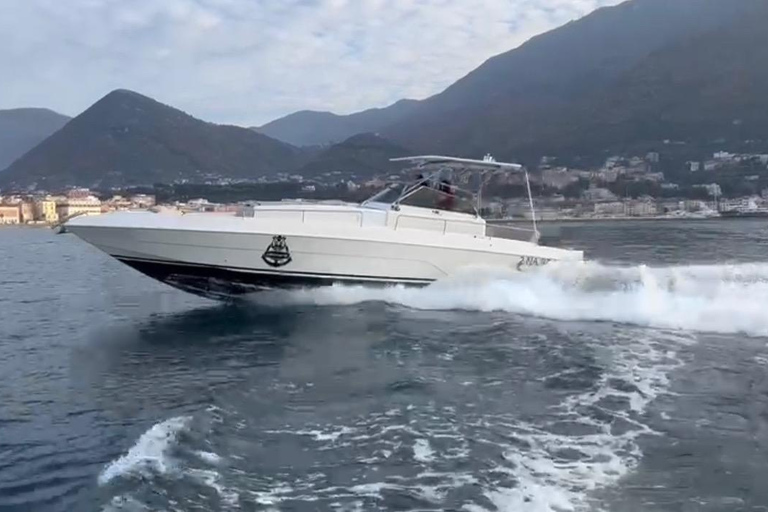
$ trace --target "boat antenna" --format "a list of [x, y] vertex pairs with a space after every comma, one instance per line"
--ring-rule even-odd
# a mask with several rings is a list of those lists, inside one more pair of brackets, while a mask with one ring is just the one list
[[535, 235], [538, 240], [539, 234], [537, 227], [536, 215], [533, 200], [530, 182], [529, 175], [527, 168], [524, 168], [525, 177], [528, 196], [530, 208], [531, 210], [533, 227]]
[[[479, 218], [481, 216], [482, 206], [482, 193], [484, 187], [488, 181], [488, 179], [483, 172], [480, 177], [480, 183], [476, 197], [476, 214]], [[491, 163], [496, 161], [494, 157], [490, 153], [486, 153], [481, 161]]]

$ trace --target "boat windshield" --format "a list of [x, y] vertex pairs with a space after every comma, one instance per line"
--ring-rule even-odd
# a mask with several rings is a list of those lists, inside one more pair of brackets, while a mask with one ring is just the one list
[[400, 183], [396, 184], [392, 184], [374, 195], [365, 201], [365, 203], [377, 203], [394, 204], [402, 197], [407, 185]]
[[421, 175], [409, 184], [400, 183], [391, 185], [368, 199], [364, 203], [379, 203], [395, 205], [397, 204], [477, 215], [477, 195], [453, 185], [448, 177], [439, 171], [425, 177]]
[[417, 186], [407, 193], [400, 199], [399, 203], [404, 205], [464, 213], [473, 214], [477, 214], [475, 206], [475, 198], [473, 194], [446, 183], [440, 183], [435, 186], [424, 184]]

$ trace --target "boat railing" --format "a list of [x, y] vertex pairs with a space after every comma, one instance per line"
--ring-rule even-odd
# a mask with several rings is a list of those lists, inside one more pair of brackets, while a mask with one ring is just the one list
[[449, 211], [459, 213], [465, 213], [476, 215], [474, 195], [467, 191], [455, 186], [441, 184], [439, 183], [432, 186], [423, 185], [413, 188], [399, 199], [397, 203], [401, 205]]
[[[419, 171], [422, 177], [426, 171], [437, 169], [428, 176], [418, 181], [415, 187], [421, 186], [438, 179], [444, 170], [450, 173], [454, 171], [475, 173], [479, 172], [480, 180], [476, 191], [473, 195], [475, 214], [479, 216], [483, 206], [483, 189], [489, 178], [489, 173], [504, 172], [521, 172], [524, 176], [531, 216], [532, 229], [526, 231], [519, 228], [503, 228], [491, 227], [490, 231], [495, 232], [497, 237], [518, 240], [523, 239], [538, 242], [539, 234], [537, 227], [535, 208], [530, 183], [530, 177], [528, 171], [522, 164], [498, 162], [488, 153], [482, 160], [432, 155], [413, 156], [401, 158], [392, 158], [392, 162], [406, 162], [415, 166]], [[414, 191], [414, 185], [409, 188], [406, 188], [401, 201]], [[446, 183], [441, 180], [438, 186], [447, 185], [449, 189], [456, 190], [455, 186]], [[471, 173], [469, 178], [463, 182], [470, 183], [471, 179]]]
[[235, 216], [240, 217], [247, 218], [251, 218], [255, 217], [256, 209], [254, 205], [247, 204], [249, 205], [243, 205], [235, 212]]
[[539, 234], [537, 230], [533, 229], [514, 226], [494, 224], [486, 224], [486, 236], [488, 237], [537, 243], [539, 239]]
[[59, 219], [59, 221], [51, 225], [51, 229], [60, 233], [66, 233], [66, 223], [71, 220], [77, 217], [90, 214], [86, 211], [79, 211]]

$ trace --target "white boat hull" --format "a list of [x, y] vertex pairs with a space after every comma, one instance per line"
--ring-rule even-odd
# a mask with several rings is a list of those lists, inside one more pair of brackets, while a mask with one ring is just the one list
[[[581, 259], [581, 253], [540, 246], [527, 242], [417, 229], [392, 229], [386, 212], [346, 207], [335, 210], [336, 222], [315, 223], [287, 221], [278, 215], [273, 218], [245, 218], [232, 215], [203, 214], [181, 215], [123, 212], [94, 217], [73, 219], [67, 226], [68, 230], [122, 262], [153, 278], [189, 292], [214, 297], [238, 295], [265, 289], [347, 284], [424, 286], [469, 267], [478, 266], [518, 270], [560, 259]], [[349, 214], [359, 217], [355, 224], [345, 224], [342, 217]]]

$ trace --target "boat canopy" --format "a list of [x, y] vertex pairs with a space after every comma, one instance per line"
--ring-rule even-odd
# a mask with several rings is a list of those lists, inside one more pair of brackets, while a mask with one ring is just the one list
[[492, 156], [488, 154], [481, 160], [442, 156], [433, 155], [421, 156], [415, 156], [389, 159], [393, 162], [409, 162], [419, 167], [430, 166], [440, 166], [444, 168], [487, 171], [490, 170], [499, 170], [520, 171], [525, 168], [520, 164], [512, 163], [497, 162]]
[[[397, 184], [390, 187], [368, 199], [365, 203], [375, 202], [391, 204], [395, 209], [400, 204], [475, 214], [480, 217], [483, 185], [487, 182], [486, 173], [494, 171], [524, 172], [527, 192], [532, 217], [533, 231], [538, 236], [535, 211], [527, 169], [522, 164], [498, 162], [489, 154], [480, 160], [434, 155], [414, 156], [390, 159], [390, 161], [408, 163], [421, 172], [414, 182], [407, 184]], [[481, 178], [477, 189], [473, 192], [462, 189], [446, 179], [440, 179], [444, 171], [474, 171], [479, 173]]]

